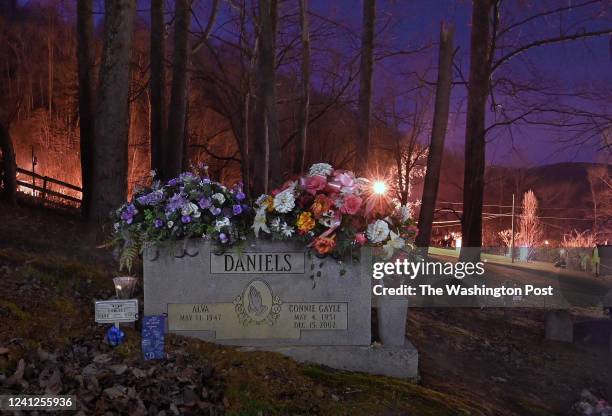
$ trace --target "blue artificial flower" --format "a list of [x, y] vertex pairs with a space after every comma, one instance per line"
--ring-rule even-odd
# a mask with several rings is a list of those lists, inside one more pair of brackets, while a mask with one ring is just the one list
[[221, 233], [220, 232], [219, 237], [220, 242], [224, 244], [228, 242], [229, 240], [226, 234], [225, 233]]
[[191, 216], [189, 215], [183, 215], [181, 218], [182, 223], [187, 224], [191, 222]]
[[155, 228], [162, 228], [164, 224], [164, 221], [161, 219], [156, 219], [155, 218], [154, 223]]
[[109, 344], [110, 345], [114, 347], [119, 345], [123, 342], [125, 337], [125, 333], [119, 328], [113, 325], [107, 332], [106, 337], [107, 340]]
[[221, 208], [212, 206], [209, 210], [210, 211], [212, 215], [216, 216], [220, 214], [221, 212]]
[[238, 215], [242, 213], [242, 206], [240, 204], [236, 204], [232, 206], [233, 213], [234, 215]]

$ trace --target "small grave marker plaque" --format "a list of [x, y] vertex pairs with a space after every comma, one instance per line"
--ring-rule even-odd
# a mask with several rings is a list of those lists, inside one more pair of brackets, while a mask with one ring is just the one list
[[118, 300], [96, 301], [95, 304], [95, 322], [100, 323], [109, 323], [134, 322], [138, 320], [138, 299], [127, 299], [125, 300]]

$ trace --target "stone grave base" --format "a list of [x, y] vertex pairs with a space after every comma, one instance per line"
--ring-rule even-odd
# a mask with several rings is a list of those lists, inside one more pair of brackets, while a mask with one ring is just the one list
[[260, 347], [240, 347], [239, 351], [266, 351], [277, 352], [292, 358], [299, 362], [318, 364], [341, 370], [361, 372], [404, 379], [416, 382], [418, 378], [418, 351], [407, 339], [404, 346], [385, 346], [380, 344], [369, 346], [300, 346]]

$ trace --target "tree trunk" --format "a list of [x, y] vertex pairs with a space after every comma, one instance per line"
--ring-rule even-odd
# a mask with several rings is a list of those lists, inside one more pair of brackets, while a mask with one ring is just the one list
[[16, 205], [16, 160], [11, 138], [8, 129], [0, 122], [0, 150], [2, 154], [2, 178], [2, 194], [0, 195], [0, 199], [12, 205]]
[[187, 69], [189, 58], [189, 30], [191, 14], [191, 0], [176, 0], [175, 5], [174, 54], [173, 61], [170, 107], [164, 152], [164, 167], [162, 173], [163, 179], [169, 179], [179, 175], [183, 169], [183, 158], [186, 134], [185, 129], [187, 98]]
[[99, 222], [106, 221], [111, 210], [115, 209], [126, 200], [127, 187], [129, 112], [130, 53], [133, 34], [133, 24], [135, 8], [135, 0], [105, 1], [105, 18], [104, 41], [97, 94], [96, 105], [95, 139], [93, 167], [93, 197], [91, 202], [92, 218]]
[[441, 28], [440, 37], [439, 64], [435, 104], [431, 138], [429, 149], [428, 160], [418, 224], [419, 228], [419, 233], [416, 239], [416, 244], [421, 247], [429, 247], [430, 243], [433, 220], [438, 191], [446, 131], [448, 121], [452, 80], [452, 71], [454, 26], [449, 27], [443, 24]]
[[250, 169], [249, 138], [250, 104], [251, 94], [247, 93], [244, 99], [244, 105], [242, 125], [242, 139], [240, 140], [241, 160], [241, 168], [244, 192], [245, 192], [249, 198], [251, 195]]
[[258, 73], [255, 148], [257, 149], [254, 188], [256, 195], [263, 193], [280, 184], [282, 180], [282, 159], [276, 103], [275, 44], [276, 12], [277, 2], [273, 0], [259, 0], [260, 46], [258, 50]]
[[307, 138], [307, 132], [309, 112], [309, 104], [310, 96], [309, 92], [310, 74], [310, 44], [308, 22], [308, 0], [299, 0], [300, 14], [300, 23], [302, 46], [301, 79], [300, 92], [300, 107], [298, 117], [298, 139], [296, 155], [293, 172], [299, 174], [303, 172], [305, 168], [305, 162]]
[[92, 175], [94, 136], [94, 72], [95, 63], [94, 56], [93, 19], [93, 0], [78, 0], [77, 7], [77, 41], [79, 112], [80, 144], [81, 178], [82, 190], [81, 213], [84, 217], [89, 217], [92, 194]]
[[486, 104], [489, 91], [489, 82], [491, 70], [490, 54], [491, 50], [491, 41], [490, 18], [494, 0], [474, 0], [473, 4], [470, 46], [470, 73], [469, 77], [465, 145], [465, 159], [464, 176], [461, 259], [466, 260], [474, 260], [479, 257], [479, 248], [482, 244], [482, 217], [484, 189], [485, 155], [485, 128]]
[[360, 76], [360, 86], [358, 104], [359, 108], [358, 113], [358, 132], [355, 171], [361, 174], [365, 173], [368, 167], [371, 137], [371, 109], [373, 77], [373, 56], [374, 40], [376, 5], [376, 0], [363, 0], [363, 13], [362, 34], [361, 53]]
[[150, 68], [151, 73], [150, 86], [151, 115], [150, 122], [151, 169], [161, 173], [162, 169], [162, 156], [164, 153], [165, 128], [166, 124], [165, 97], [165, 49], [164, 34], [165, 30], [164, 15], [164, 0], [152, 0], [151, 5], [151, 24], [150, 47]]

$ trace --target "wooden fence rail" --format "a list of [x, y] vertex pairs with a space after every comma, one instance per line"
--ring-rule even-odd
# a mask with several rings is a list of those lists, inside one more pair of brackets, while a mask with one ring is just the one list
[[[47, 197], [53, 197], [68, 201], [74, 202], [80, 204], [82, 199], [80, 198], [49, 189], [50, 184], [58, 185], [64, 188], [76, 191], [82, 193], [82, 188], [56, 179], [41, 175], [18, 167], [17, 169], [17, 173], [31, 178], [30, 181], [17, 180], [17, 185], [31, 189], [34, 196], [36, 192], [38, 192], [43, 204], [47, 201]], [[42, 186], [35, 184], [37, 180], [42, 182]]]

